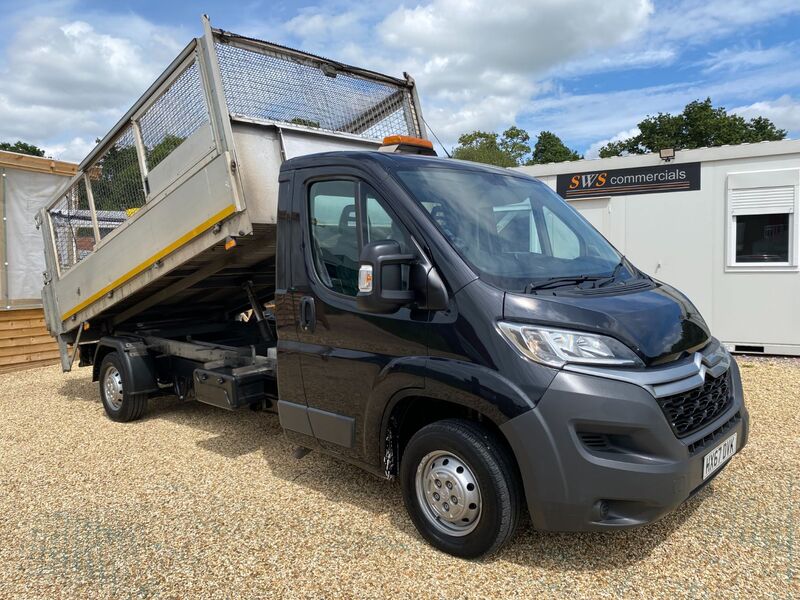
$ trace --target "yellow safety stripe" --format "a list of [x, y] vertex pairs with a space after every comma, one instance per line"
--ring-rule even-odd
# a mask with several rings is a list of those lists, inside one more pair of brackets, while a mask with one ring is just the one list
[[97, 300], [134, 277], [189, 241], [196, 237], [217, 223], [235, 212], [235, 205], [230, 205], [179, 238], [169, 245], [116, 280], [71, 309], [62, 315], [62, 321], [65, 321]]

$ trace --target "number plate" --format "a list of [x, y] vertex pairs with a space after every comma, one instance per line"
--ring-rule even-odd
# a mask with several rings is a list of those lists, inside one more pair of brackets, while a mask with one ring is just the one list
[[703, 480], [719, 469], [729, 458], [735, 454], [736, 450], [737, 434], [734, 434], [711, 451], [705, 455], [703, 465]]

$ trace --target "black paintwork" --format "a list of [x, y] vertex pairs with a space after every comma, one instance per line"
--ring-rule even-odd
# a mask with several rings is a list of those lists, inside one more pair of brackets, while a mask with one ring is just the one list
[[[684, 440], [675, 437], [652, 395], [641, 386], [547, 367], [522, 357], [497, 331], [497, 320], [505, 319], [611, 335], [637, 352], [647, 366], [681, 359], [710, 340], [708, 327], [688, 299], [670, 286], [642, 277], [636, 282], [582, 290], [557, 288], [531, 294], [509, 293], [480, 279], [438, 230], [424, 208], [412, 198], [392, 173], [411, 164], [488, 171], [529, 179], [524, 175], [474, 164], [418, 156], [364, 152], [336, 152], [287, 160], [280, 173], [274, 310], [277, 334], [279, 418], [288, 438], [296, 444], [334, 454], [382, 476], [397, 459], [385, 453], [398, 450], [393, 423], [411, 401], [457, 404], [496, 424], [516, 456], [535, 526], [550, 529], [598, 529], [639, 524], [657, 518], [698, 488], [703, 454], [688, 457], [687, 446], [715, 436], [720, 419]], [[415, 292], [420, 304], [411, 303], [385, 315], [327, 287], [317, 277], [311, 252], [307, 189], [315, 179], [344, 177], [366, 183], [377, 193], [394, 219], [405, 227], [419, 256], [409, 279], [437, 293]], [[139, 336], [106, 336], [95, 343], [95, 378], [104, 353], [117, 350], [123, 359], [124, 378], [134, 392], [162, 393], [171, 382], [181, 397], [201, 364], [174, 356], [152, 356]], [[240, 344], [253, 344], [245, 324], [220, 321], [209, 324], [180, 321], [172, 324], [169, 337], [203, 334], [212, 342], [236, 329]], [[745, 444], [749, 426], [736, 364], [731, 367], [734, 401], [722, 420], [738, 415], [739, 448]], [[580, 428], [617, 439], [616, 454], [595, 455], [579, 441]], [[221, 380], [215, 389], [197, 390], [206, 402], [233, 408], [235, 377]], [[276, 400], [273, 380], [255, 390], [257, 397]], [[610, 511], [606, 517], [596, 510], [600, 500], [608, 500]], [[150, 331], [151, 335], [168, 335], [164, 330]]]
[[528, 321], [540, 324], [601, 333], [618, 339], [636, 351], [648, 366], [678, 359], [683, 353], [697, 351], [709, 341], [710, 335], [707, 325], [688, 299], [673, 288], [658, 282], [654, 288], [632, 293], [597, 296], [538, 296], [508, 293], [505, 299], [503, 315], [505, 319], [513, 321]]
[[[544, 395], [558, 371], [524, 359], [497, 333], [496, 322], [502, 318], [607, 333], [632, 347], [648, 365], [666, 361], [703, 346], [709, 338], [707, 326], [687, 298], [662, 283], [640, 292], [586, 296], [509, 294], [482, 281], [459, 256], [421, 207], [391, 173], [409, 165], [488, 170], [529, 179], [523, 175], [470, 163], [409, 155], [368, 152], [333, 152], [291, 159], [282, 166], [279, 206], [279, 248], [276, 311], [278, 323], [279, 388], [282, 400], [355, 419], [355, 439], [351, 449], [289, 429], [291, 439], [306, 446], [317, 445], [378, 472], [383, 460], [385, 430], [391, 410], [401, 399], [413, 396], [449, 401], [478, 411], [499, 426], [530, 411]], [[382, 197], [424, 252], [447, 287], [449, 302], [446, 310], [419, 310], [410, 305], [390, 314], [374, 314], [359, 309], [355, 299], [331, 291], [317, 279], [311, 258], [307, 209], [307, 188], [314, 179], [346, 177], [366, 182]], [[315, 327], [301, 327], [300, 303], [314, 303]]]

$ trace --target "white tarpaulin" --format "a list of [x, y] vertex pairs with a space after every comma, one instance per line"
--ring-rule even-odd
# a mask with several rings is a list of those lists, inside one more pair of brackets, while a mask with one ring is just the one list
[[60, 187], [67, 183], [68, 177], [46, 173], [38, 173], [15, 169], [5, 169], [5, 188], [6, 242], [7, 278], [8, 284], [7, 299], [14, 301], [33, 300], [40, 304], [41, 292], [43, 284], [42, 274], [45, 269], [42, 236], [40, 231], [36, 229], [34, 219], [39, 210], [51, 200]]

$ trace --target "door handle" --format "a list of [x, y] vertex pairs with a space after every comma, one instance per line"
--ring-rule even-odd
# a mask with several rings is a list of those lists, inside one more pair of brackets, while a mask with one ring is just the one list
[[303, 331], [313, 333], [315, 329], [316, 323], [315, 303], [313, 297], [305, 296], [301, 298], [300, 305], [300, 326]]

